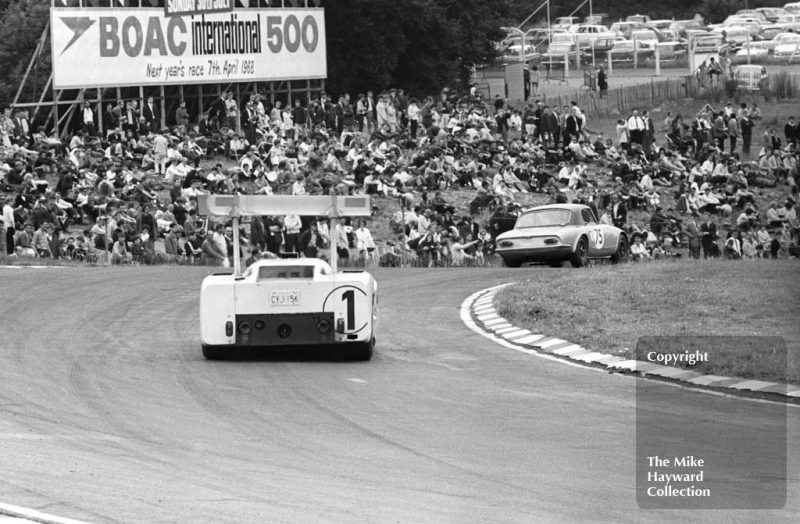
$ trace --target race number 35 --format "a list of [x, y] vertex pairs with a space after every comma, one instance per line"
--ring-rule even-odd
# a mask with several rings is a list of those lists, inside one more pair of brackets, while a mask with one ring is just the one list
[[306, 52], [312, 53], [316, 50], [319, 40], [319, 30], [316, 19], [312, 15], [305, 16], [302, 22], [294, 15], [290, 15], [285, 18], [281, 16], [268, 16], [266, 20], [267, 24], [267, 39], [270, 50], [276, 54], [282, 52], [284, 47], [291, 53], [297, 52], [301, 45]]

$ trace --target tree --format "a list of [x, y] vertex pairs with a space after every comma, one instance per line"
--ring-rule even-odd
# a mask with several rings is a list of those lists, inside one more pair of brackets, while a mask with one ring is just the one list
[[[4, 64], [4, 73], [0, 79], [0, 107], [5, 107], [12, 102], [49, 17], [49, 3], [38, 0], [11, 0], [0, 20], [0, 34], [5, 35], [0, 41], [0, 64]], [[51, 56], [48, 46], [41, 55], [38, 67], [31, 72], [30, 82], [26, 85], [27, 91], [23, 93], [27, 100], [33, 97], [33, 85], [43, 88], [51, 71]], [[0, 0], [0, 9], [4, 3]]]

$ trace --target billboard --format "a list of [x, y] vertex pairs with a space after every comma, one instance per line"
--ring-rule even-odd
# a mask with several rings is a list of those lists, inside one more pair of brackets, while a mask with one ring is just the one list
[[206, 83], [322, 79], [327, 77], [326, 33], [323, 9], [238, 9], [232, 12], [166, 17], [163, 9], [55, 9], [51, 10], [51, 34], [54, 80], [54, 88], [59, 89], [151, 85], [172, 85]]

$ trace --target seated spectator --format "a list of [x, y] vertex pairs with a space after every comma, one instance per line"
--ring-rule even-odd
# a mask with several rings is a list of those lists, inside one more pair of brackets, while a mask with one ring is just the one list
[[634, 241], [630, 248], [630, 252], [632, 257], [634, 261], [638, 261], [644, 259], [651, 259], [653, 258], [642, 241], [641, 235], [634, 235]]

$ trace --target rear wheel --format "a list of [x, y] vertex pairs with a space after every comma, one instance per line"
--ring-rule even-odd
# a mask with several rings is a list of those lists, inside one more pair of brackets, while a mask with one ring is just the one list
[[586, 237], [581, 237], [578, 241], [575, 251], [570, 258], [570, 261], [573, 267], [585, 267], [588, 263], [588, 242]]
[[350, 360], [355, 361], [368, 361], [372, 359], [375, 342], [375, 338], [371, 338], [369, 342], [363, 342], [348, 344], [348, 355]]
[[522, 263], [522, 260], [504, 258], [503, 260], [506, 267], [513, 268], [517, 268], [521, 267]]
[[617, 249], [615, 253], [611, 258], [611, 262], [615, 264], [626, 262], [628, 261], [629, 253], [629, 245], [627, 237], [622, 234], [619, 239], [618, 245]]
[[205, 359], [210, 360], [219, 360], [225, 358], [227, 352], [225, 348], [218, 346], [211, 346], [203, 344], [202, 347], [202, 352]]

